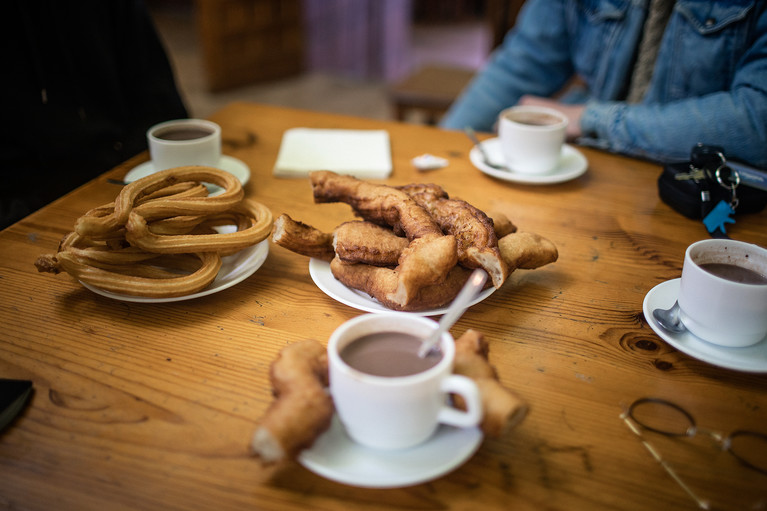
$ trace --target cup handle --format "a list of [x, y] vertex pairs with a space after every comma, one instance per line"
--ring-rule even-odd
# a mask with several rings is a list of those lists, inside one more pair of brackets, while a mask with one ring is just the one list
[[460, 395], [464, 400], [466, 404], [466, 409], [465, 411], [446, 405], [440, 411], [438, 417], [438, 422], [462, 428], [473, 427], [478, 425], [482, 418], [482, 407], [481, 398], [478, 387], [474, 381], [467, 377], [459, 375], [449, 375], [441, 381], [441, 390], [447, 393], [452, 393]]

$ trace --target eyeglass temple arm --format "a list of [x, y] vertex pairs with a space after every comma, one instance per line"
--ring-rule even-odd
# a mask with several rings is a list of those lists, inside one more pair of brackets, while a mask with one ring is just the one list
[[665, 461], [654, 447], [646, 441], [641, 432], [634, 422], [628, 416], [625, 412], [619, 416], [629, 428], [640, 440], [640, 441], [652, 456], [691, 498], [696, 501], [697, 505], [702, 509], [706, 510], [710, 509], [710, 502], [697, 496], [681, 479], [666, 461]]

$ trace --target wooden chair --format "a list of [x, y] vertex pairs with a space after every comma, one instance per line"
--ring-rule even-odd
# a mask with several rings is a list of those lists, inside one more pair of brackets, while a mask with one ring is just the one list
[[435, 65], [430, 65], [422, 68], [390, 88], [389, 95], [397, 120], [405, 121], [410, 113], [416, 111], [424, 113], [427, 124], [436, 124], [464, 87], [468, 84], [475, 72], [474, 70]]

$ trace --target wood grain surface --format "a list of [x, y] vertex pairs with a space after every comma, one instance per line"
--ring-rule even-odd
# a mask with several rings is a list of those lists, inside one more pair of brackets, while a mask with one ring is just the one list
[[[156, 304], [119, 302], [92, 293], [65, 275], [38, 274], [33, 264], [38, 255], [52, 252], [78, 216], [91, 208], [112, 201], [121, 187], [111, 182], [148, 158], [145, 154], [132, 159], [0, 233], [0, 377], [33, 380], [35, 392], [24, 412], [0, 436], [0, 509], [27, 510], [349, 510], [433, 510], [696, 509], [695, 503], [666, 473], [619, 418], [625, 406], [641, 396], [663, 397], [684, 406], [707, 428], [727, 432], [741, 427], [767, 431], [767, 376], [717, 368], [674, 349], [652, 331], [642, 313], [643, 297], [657, 284], [680, 276], [685, 246], [708, 236], [700, 222], [681, 217], [657, 198], [658, 165], [579, 147], [590, 163], [588, 173], [572, 181], [545, 187], [503, 182], [480, 173], [469, 161], [470, 142], [463, 134], [419, 126], [235, 102], [211, 117], [224, 128], [224, 152], [245, 162], [252, 171], [245, 195], [266, 204], [276, 216], [283, 213], [327, 231], [354, 216], [345, 204], [314, 204], [308, 179], [278, 179], [271, 176], [283, 132], [292, 127], [387, 129], [391, 137], [394, 173], [387, 183], [433, 182], [483, 210], [504, 212], [521, 230], [539, 233], [557, 244], [560, 260], [541, 269], [516, 271], [502, 288], [468, 311], [451, 330], [456, 337], [471, 327], [485, 333], [501, 381], [530, 404], [530, 413], [518, 427], [500, 439], [485, 439], [477, 453], [458, 469], [429, 483], [398, 489], [362, 489], [326, 480], [292, 461], [266, 468], [250, 455], [249, 442], [258, 421], [272, 399], [267, 369], [283, 345], [311, 337], [324, 343], [337, 325], [361, 313], [322, 294], [309, 277], [308, 259], [271, 244], [268, 260], [253, 276], [230, 289], [195, 300]], [[655, 435], [648, 437], [694, 491], [720, 509], [764, 509], [767, 505], [767, 476], [745, 469], [706, 437], [671, 440]], [[727, 231], [734, 238], [767, 246], [767, 212], [737, 218]], [[449, 167], [419, 174], [409, 160], [425, 152], [449, 159]]]

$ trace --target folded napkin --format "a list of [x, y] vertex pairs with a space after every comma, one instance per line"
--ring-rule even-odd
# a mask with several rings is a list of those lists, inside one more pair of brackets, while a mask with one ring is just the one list
[[343, 174], [352, 175], [361, 179], [382, 179], [391, 175], [392, 167], [389, 134], [384, 130], [354, 130], [294, 128], [286, 131], [283, 136], [278, 156], [274, 168], [274, 175], [280, 177], [306, 177], [309, 172], [317, 170], [328, 170]]

